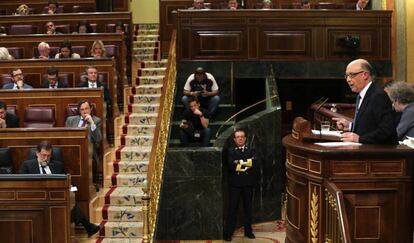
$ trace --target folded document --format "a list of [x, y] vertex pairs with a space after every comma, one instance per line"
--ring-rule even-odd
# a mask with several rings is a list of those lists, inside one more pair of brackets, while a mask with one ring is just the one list
[[330, 147], [347, 146], [358, 146], [362, 145], [361, 143], [351, 142], [317, 142], [319, 143], [314, 143], [317, 145], [326, 147]]

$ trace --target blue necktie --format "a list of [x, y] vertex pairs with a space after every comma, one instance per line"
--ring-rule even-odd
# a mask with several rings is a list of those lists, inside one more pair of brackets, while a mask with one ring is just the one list
[[361, 97], [359, 94], [356, 99], [355, 110], [354, 118], [353, 120], [352, 127], [351, 131], [354, 132], [355, 125], [358, 111], [359, 111], [359, 108]]

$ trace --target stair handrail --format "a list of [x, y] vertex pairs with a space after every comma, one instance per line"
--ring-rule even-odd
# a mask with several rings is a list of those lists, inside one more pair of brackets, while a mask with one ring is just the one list
[[342, 191], [333, 183], [325, 179], [324, 181], [325, 193], [325, 238], [326, 242], [339, 243], [351, 243], [351, 239], [350, 235], [348, 222], [343, 195]]
[[[261, 100], [253, 104], [252, 104], [229, 117], [219, 128], [216, 133], [215, 136], [217, 138], [219, 137], [220, 133], [224, 126], [239, 115], [252, 108], [256, 107], [256, 106], [268, 101], [272, 101], [271, 106], [273, 106], [274, 107], [278, 105], [274, 102], [279, 99], [279, 95], [277, 89], [276, 80], [276, 76], [274, 70], [273, 65], [270, 65], [270, 74], [267, 78], [272, 84], [274, 88], [271, 91], [271, 96]], [[233, 63], [231, 66], [231, 75], [232, 85], [230, 86], [233, 86]]]
[[159, 113], [158, 114], [150, 158], [149, 162], [147, 178], [147, 186], [144, 191], [143, 204], [144, 221], [143, 238], [143, 242], [154, 242], [155, 230], [158, 213], [158, 208], [162, 182], [164, 167], [164, 163], [167, 145], [173, 107], [176, 84], [176, 76], [177, 72], [176, 67], [176, 30], [174, 30], [171, 39], [166, 72], [163, 82], [163, 86], [160, 99]]

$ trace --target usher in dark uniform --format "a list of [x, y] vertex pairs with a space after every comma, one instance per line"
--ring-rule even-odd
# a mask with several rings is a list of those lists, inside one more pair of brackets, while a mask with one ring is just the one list
[[[227, 161], [229, 168], [228, 178], [229, 188], [229, 209], [226, 224], [227, 226], [225, 230], [226, 236], [231, 238], [235, 228], [237, 217], [237, 213], [240, 200], [242, 197], [244, 214], [244, 231], [245, 235], [252, 235], [252, 208], [253, 190], [257, 180], [255, 172], [255, 162], [254, 158], [255, 154], [255, 150], [245, 145], [241, 147], [230, 147], [228, 153], [228, 161]], [[251, 167], [241, 166], [239, 164], [239, 169], [246, 171], [237, 171], [238, 164], [234, 161], [240, 161], [241, 159], [244, 163], [251, 162]]]

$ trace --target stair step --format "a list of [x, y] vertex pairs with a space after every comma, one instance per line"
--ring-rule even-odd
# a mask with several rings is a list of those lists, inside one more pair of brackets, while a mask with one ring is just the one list
[[[170, 142], [172, 138], [173, 139], [178, 139], [179, 141], [180, 135], [180, 130], [179, 126], [180, 122], [178, 121], [174, 121], [171, 127], [170, 138]], [[213, 122], [209, 123], [209, 127], [211, 130], [211, 138], [210, 140], [214, 139], [217, 132], [220, 127], [224, 122], [220, 122]], [[226, 124], [223, 127], [221, 131], [222, 132], [224, 131], [233, 125], [234, 125], [234, 122], [231, 121]]]
[[141, 147], [124, 147], [117, 151], [116, 155], [116, 159], [118, 160], [127, 161], [148, 160], [149, 160], [152, 146], [143, 146]]
[[135, 87], [135, 94], [148, 94], [146, 95], [155, 94], [161, 94], [163, 85], [161, 84], [142, 84], [137, 87]]
[[157, 29], [139, 29], [135, 31], [134, 34], [137, 35], [157, 35], [159, 34], [159, 30]]
[[159, 46], [159, 41], [134, 41], [133, 43], [133, 47], [136, 48], [155, 47], [159, 47], [160, 45]]
[[158, 115], [159, 105], [160, 104], [132, 104], [128, 105], [128, 112], [131, 113], [157, 113]]
[[160, 99], [161, 95], [160, 94], [150, 95], [146, 95], [142, 94], [140, 95], [134, 95], [130, 96], [130, 103], [141, 104], [147, 104], [149, 103], [154, 104], [158, 104], [160, 103]]
[[140, 243], [142, 242], [142, 238], [136, 238], [132, 239], [126, 238], [99, 238], [97, 242], [98, 243]]
[[135, 26], [135, 30], [139, 30], [144, 29], [148, 30], [149, 29], [159, 29], [159, 24], [157, 23], [146, 23], [144, 24], [136, 24]]
[[[224, 121], [230, 118], [234, 113], [235, 109], [234, 105], [228, 104], [219, 104], [219, 106], [211, 120], [218, 121]], [[184, 105], [180, 104], [181, 105], [175, 105], [174, 108], [173, 120], [176, 121], [180, 121], [183, 117], [184, 112], [185, 110]]]
[[145, 35], [141, 36], [136, 36], [134, 37], [134, 41], [159, 41], [159, 35]]
[[166, 66], [168, 62], [168, 60], [167, 59], [163, 59], [159, 61], [149, 61], [141, 62], [141, 68], [160, 67], [166, 67]]
[[135, 114], [137, 113], [132, 113], [125, 117], [125, 121], [126, 123], [140, 125], [138, 124], [145, 125], [155, 125], [157, 121], [157, 118], [158, 114], [156, 113], [141, 113]]
[[129, 124], [123, 126], [123, 133], [126, 135], [153, 135], [155, 130], [155, 125], [139, 125]]
[[164, 76], [166, 71], [166, 68], [164, 67], [152, 67], [148, 68], [138, 68], [137, 72], [137, 76]]
[[155, 76], [137, 77], [135, 81], [136, 81], [136, 84], [134, 85], [153, 85], [157, 84], [162, 85], [164, 80], [165, 75], [157, 75]]
[[132, 51], [133, 55], [140, 55], [151, 54], [155, 54], [159, 53], [159, 47], [150, 47], [138, 48], [134, 47]]
[[121, 237], [137, 238], [142, 237], [143, 222], [106, 222], [105, 223], [99, 234], [100, 236], [111, 237], [116, 237], [123, 238]]
[[[142, 201], [142, 196], [143, 198], [144, 194], [142, 190], [142, 187], [116, 187], [114, 188], [106, 188], [105, 191], [105, 196], [102, 196], [106, 205], [115, 206], [133, 206], [140, 205]], [[108, 191], [112, 191], [109, 194]]]
[[124, 174], [133, 173], [140, 173], [147, 172], [148, 170], [148, 163], [150, 163], [146, 160], [143, 160], [139, 161], [120, 161], [110, 162], [108, 163], [111, 168], [112, 166], [112, 173], [120, 173]]
[[105, 184], [108, 185], [118, 186], [127, 187], [137, 187], [135, 186], [145, 187], [147, 183], [147, 173], [136, 173], [134, 174], [114, 174], [111, 176], [106, 176], [105, 179], [106, 180]]
[[128, 146], [152, 146], [153, 142], [153, 135], [145, 135], [135, 136], [127, 135], [123, 135], [121, 138], [121, 145]]
[[142, 210], [142, 206], [103, 206], [105, 207], [100, 207], [96, 209], [97, 214], [101, 215], [102, 216], [102, 220], [104, 220], [112, 222], [121, 222], [119, 221], [133, 222], [142, 221], [143, 219]]
[[157, 54], [145, 54], [133, 55], [133, 60], [136, 61], [143, 61], [158, 60], [159, 58], [159, 53]]

